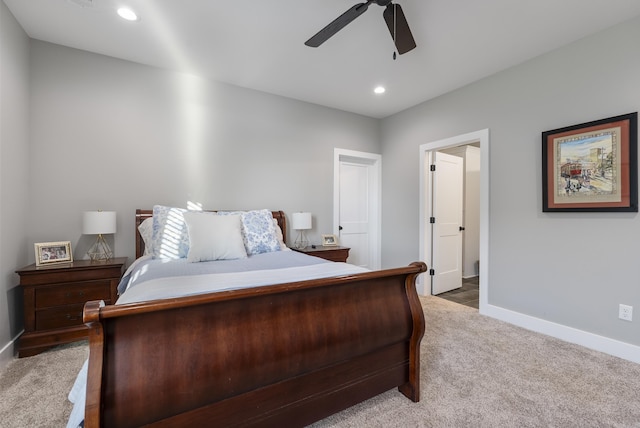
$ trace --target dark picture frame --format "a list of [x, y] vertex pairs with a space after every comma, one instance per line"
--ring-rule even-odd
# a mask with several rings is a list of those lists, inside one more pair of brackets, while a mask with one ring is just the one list
[[638, 133], [637, 120], [638, 112], [627, 114], [543, 132], [542, 137], [542, 182], [543, 212], [638, 212], [638, 202], [637, 147]]

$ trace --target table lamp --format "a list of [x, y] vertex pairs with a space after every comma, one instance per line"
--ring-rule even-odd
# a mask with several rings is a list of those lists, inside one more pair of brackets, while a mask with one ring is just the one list
[[105, 240], [103, 234], [116, 234], [116, 212], [112, 211], [90, 211], [84, 212], [83, 219], [83, 234], [88, 235], [97, 235], [97, 239], [93, 246], [89, 249], [87, 253], [92, 261], [105, 260], [109, 260], [113, 257], [113, 253], [109, 246]]
[[292, 220], [292, 228], [299, 231], [298, 236], [294, 243], [294, 248], [301, 249], [307, 247], [309, 243], [305, 235], [304, 230], [312, 229], [312, 217], [311, 213], [307, 212], [299, 212], [293, 213]]

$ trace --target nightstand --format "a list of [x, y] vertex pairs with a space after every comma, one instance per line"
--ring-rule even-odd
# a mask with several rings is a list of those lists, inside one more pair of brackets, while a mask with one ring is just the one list
[[319, 245], [314, 248], [310, 246], [301, 249], [291, 248], [292, 250], [307, 254], [313, 256], [319, 257], [330, 261], [339, 262], [346, 262], [348, 257], [350, 248], [346, 247], [336, 246], [321, 246]]
[[87, 328], [83, 322], [83, 309], [85, 302], [93, 300], [104, 300], [106, 304], [112, 304], [116, 301], [118, 284], [125, 270], [127, 257], [101, 261], [80, 260], [68, 263], [46, 265], [37, 267], [33, 264], [17, 270], [24, 293], [24, 332], [19, 340], [18, 347], [19, 358], [35, 355], [53, 346], [84, 339], [88, 336]]

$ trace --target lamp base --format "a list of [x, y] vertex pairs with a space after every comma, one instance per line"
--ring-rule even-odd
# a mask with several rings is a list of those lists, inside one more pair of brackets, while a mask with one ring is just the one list
[[97, 239], [93, 246], [89, 249], [87, 253], [91, 261], [107, 261], [113, 258], [113, 253], [103, 236], [99, 234]]
[[305, 248], [309, 245], [309, 241], [307, 240], [305, 235], [304, 232], [300, 231], [297, 238], [296, 239], [293, 246], [297, 249], [301, 249]]

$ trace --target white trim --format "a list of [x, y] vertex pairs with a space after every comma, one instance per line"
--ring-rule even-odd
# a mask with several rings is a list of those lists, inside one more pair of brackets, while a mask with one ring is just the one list
[[21, 330], [17, 335], [0, 350], [0, 371], [4, 370], [4, 369], [13, 358], [15, 353], [15, 344], [21, 335], [25, 330]]
[[375, 207], [371, 215], [372, 226], [370, 232], [372, 246], [370, 256], [371, 264], [370, 269], [380, 269], [381, 265], [381, 215], [382, 209], [381, 205], [382, 201], [381, 191], [382, 185], [381, 181], [382, 173], [382, 156], [378, 154], [349, 150], [346, 149], [334, 148], [334, 178], [333, 201], [333, 233], [339, 236], [339, 186], [340, 182], [339, 173], [339, 165], [341, 161], [345, 161], [368, 165], [371, 166], [373, 191], [371, 203]]
[[425, 174], [425, 166], [430, 164], [424, 160], [431, 156], [430, 152], [438, 149], [466, 144], [476, 141], [480, 141], [481, 165], [480, 178], [481, 182], [480, 199], [480, 289], [479, 312], [484, 315], [539, 333], [640, 364], [640, 346], [630, 344], [556, 323], [488, 304], [489, 278], [489, 129], [483, 130], [421, 145], [420, 150], [420, 237], [420, 260], [425, 260], [425, 251], [424, 244], [427, 233], [424, 226], [425, 209], [431, 203], [425, 200], [425, 191], [429, 185], [429, 174]]
[[568, 342], [583, 346], [587, 348], [618, 357], [636, 363], [640, 363], [640, 346], [634, 345], [580, 330], [567, 326], [516, 312], [492, 305], [485, 305], [484, 315], [539, 333], [547, 335]]
[[[488, 304], [489, 274], [489, 142], [489, 128], [421, 145], [419, 149], [420, 166], [419, 207], [419, 259], [426, 262], [426, 251], [424, 243], [430, 241], [430, 229], [423, 226], [432, 201], [425, 200], [425, 192], [430, 186], [430, 175], [425, 173], [429, 163], [424, 160], [431, 157], [431, 152], [443, 148], [458, 146], [480, 141], [480, 247], [479, 251], [480, 257], [480, 275], [479, 282], [480, 286], [479, 309], [480, 314], [485, 314], [485, 308]], [[418, 289], [421, 294], [430, 294], [430, 290], [426, 290], [423, 279], [426, 275], [420, 275], [418, 285]]]

